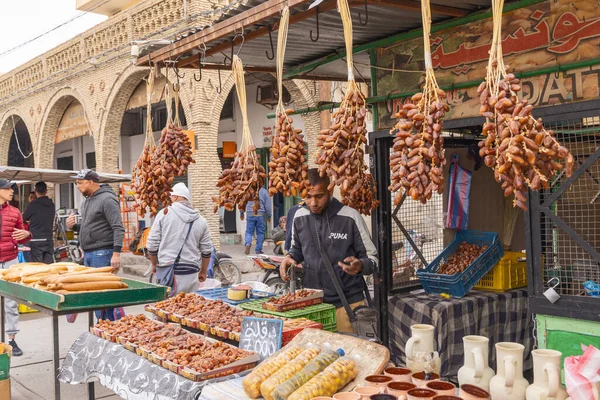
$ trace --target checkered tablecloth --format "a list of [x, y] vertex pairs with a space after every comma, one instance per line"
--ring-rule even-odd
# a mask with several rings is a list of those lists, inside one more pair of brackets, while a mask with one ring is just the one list
[[391, 355], [391, 361], [398, 365], [406, 365], [405, 345], [410, 335], [410, 326], [416, 324], [429, 324], [434, 326], [436, 342], [433, 348], [441, 354], [441, 375], [455, 381], [458, 370], [463, 364], [463, 337], [469, 335], [481, 335], [489, 338], [490, 367], [496, 370], [495, 349], [494, 344], [500, 342], [516, 342], [525, 345], [524, 370], [532, 368], [531, 350], [534, 343], [532, 334], [533, 322], [529, 309], [526, 289], [519, 289], [503, 293], [472, 291], [464, 298], [442, 299], [438, 296], [424, 293], [414, 294], [401, 294], [389, 298], [388, 308], [389, 322], [389, 344]]

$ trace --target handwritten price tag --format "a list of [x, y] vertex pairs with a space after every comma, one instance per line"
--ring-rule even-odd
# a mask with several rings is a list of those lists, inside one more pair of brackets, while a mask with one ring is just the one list
[[268, 357], [281, 348], [283, 325], [283, 320], [261, 318], [243, 317], [239, 348], [256, 352], [260, 355], [261, 361]]

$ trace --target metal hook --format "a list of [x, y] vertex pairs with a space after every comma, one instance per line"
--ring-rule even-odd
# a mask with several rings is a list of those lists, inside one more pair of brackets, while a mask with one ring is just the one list
[[179, 79], [184, 79], [185, 77], [185, 73], [182, 72], [181, 76], [179, 73], [179, 69], [176, 63], [173, 67], [174, 73], [176, 74], [177, 78], [177, 82], [179, 85]]
[[365, 13], [365, 20], [363, 23], [362, 19], [362, 15], [363, 14], [359, 13], [359, 22], [362, 26], [366, 26], [368, 22], [368, 9], [367, 0], [364, 1]]
[[271, 55], [270, 57], [268, 51], [265, 51], [266, 56], [268, 60], [272, 60], [275, 58], [274, 47], [272, 37], [272, 28], [269, 24], [268, 29], [269, 37], [271, 48]]
[[200, 82], [202, 79], [202, 65], [201, 56], [199, 52], [198, 54], [198, 66], [199, 78], [197, 78], [195, 72], [193, 77], [196, 82]]
[[218, 69], [219, 86], [216, 90], [218, 94], [221, 94], [222, 90], [222, 86], [221, 79], [220, 69]]
[[320, 10], [318, 5], [316, 8], [316, 38], [313, 38], [313, 32], [311, 29], [310, 33], [310, 37], [311, 41], [316, 42], [318, 41], [320, 35], [319, 26], [319, 14]]

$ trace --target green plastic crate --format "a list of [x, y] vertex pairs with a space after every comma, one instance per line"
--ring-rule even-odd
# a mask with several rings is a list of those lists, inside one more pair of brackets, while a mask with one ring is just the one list
[[267, 299], [262, 299], [256, 301], [245, 303], [239, 305], [242, 309], [249, 310], [265, 314], [293, 319], [300, 318], [305, 318], [322, 324], [325, 326], [336, 325], [336, 309], [333, 305], [324, 303], [306, 307], [301, 309], [292, 310], [284, 312], [279, 312], [263, 309], [261, 304]]
[[324, 325], [322, 329], [325, 331], [334, 332], [334, 333], [337, 332], [337, 323], [333, 323], [333, 324]]

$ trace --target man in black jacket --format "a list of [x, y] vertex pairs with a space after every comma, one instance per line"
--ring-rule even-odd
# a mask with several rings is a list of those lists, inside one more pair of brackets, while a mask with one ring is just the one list
[[339, 276], [344, 294], [353, 309], [364, 303], [364, 280], [362, 275], [370, 275], [377, 266], [378, 261], [375, 247], [370, 238], [365, 221], [357, 210], [344, 205], [334, 198], [328, 188], [330, 182], [328, 177], [320, 177], [317, 168], [308, 171], [308, 179], [312, 187], [305, 198], [305, 206], [298, 209], [293, 219], [291, 247], [288, 254], [281, 264], [280, 273], [282, 279], [288, 281], [287, 268], [303, 262], [303, 285], [307, 288], [322, 289], [324, 293], [324, 302], [336, 305], [337, 327], [339, 332], [353, 333], [349, 318], [321, 258], [319, 246], [321, 246], [327, 254], [336, 273]]
[[36, 199], [28, 205], [23, 215], [23, 221], [29, 224], [29, 230], [32, 234], [32, 238], [29, 243], [30, 251], [24, 253], [25, 259], [29, 262], [41, 262], [49, 264], [54, 262], [53, 252], [54, 254], [53, 229], [55, 210], [55, 204], [47, 196], [47, 185], [41, 181], [35, 184], [35, 189]]

